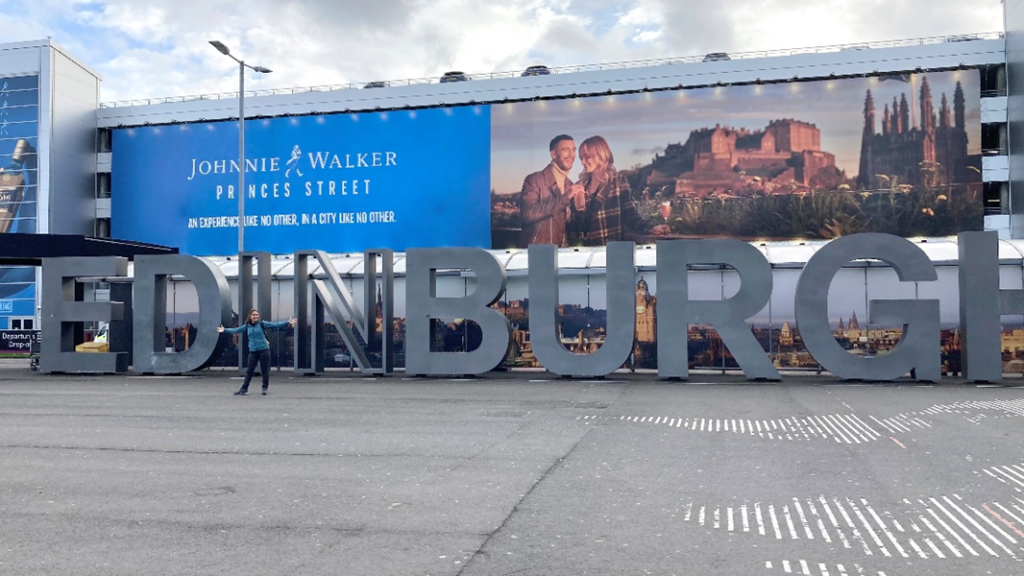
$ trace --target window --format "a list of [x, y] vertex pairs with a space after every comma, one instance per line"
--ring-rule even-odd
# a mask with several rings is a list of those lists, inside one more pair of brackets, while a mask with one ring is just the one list
[[9, 319], [10, 330], [34, 330], [34, 318], [28, 317], [13, 317]]

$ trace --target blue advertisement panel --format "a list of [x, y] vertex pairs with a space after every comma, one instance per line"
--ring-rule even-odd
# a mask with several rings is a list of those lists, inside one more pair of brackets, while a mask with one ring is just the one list
[[[25, 76], [0, 78], [0, 233], [37, 233], [37, 178], [38, 170], [36, 150], [38, 145], [39, 100], [38, 76]], [[35, 313], [35, 269], [31, 267], [0, 267], [0, 329], [33, 329]]]
[[[375, 246], [403, 250], [411, 247], [490, 246], [490, 109], [484, 106], [394, 112], [305, 116], [246, 120], [245, 205], [245, 250], [287, 253], [297, 250], [320, 249], [332, 252], [352, 252]], [[113, 132], [111, 231], [113, 237], [176, 247], [191, 255], [226, 255], [238, 251], [238, 125], [234, 121], [121, 129]]]

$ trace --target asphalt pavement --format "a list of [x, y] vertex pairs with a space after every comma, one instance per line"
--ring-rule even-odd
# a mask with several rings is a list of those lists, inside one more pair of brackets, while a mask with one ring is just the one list
[[662, 382], [652, 374], [615, 374], [604, 379], [568, 380], [543, 372], [502, 373], [474, 379], [367, 378], [344, 370], [315, 378], [274, 371], [269, 395], [232, 396], [241, 381], [230, 369], [177, 377], [39, 375], [10, 360], [0, 363], [0, 574], [35, 575], [521, 575], [740, 575], [891, 576], [1024, 573], [1024, 381], [1010, 379], [995, 387], [945, 379], [937, 385], [850, 383], [812, 375], [786, 375], [781, 383], [747, 382], [737, 375], [695, 374], [686, 382]]

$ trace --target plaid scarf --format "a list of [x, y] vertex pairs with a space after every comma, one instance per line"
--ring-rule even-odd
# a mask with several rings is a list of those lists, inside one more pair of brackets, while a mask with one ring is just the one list
[[[640, 236], [647, 227], [637, 212], [631, 198], [631, 191], [628, 181], [610, 167], [605, 173], [605, 179], [597, 187], [596, 191], [588, 194], [587, 206], [583, 212], [577, 212], [573, 206], [572, 221], [577, 224], [573, 227], [575, 234], [570, 244], [602, 246], [611, 241], [630, 240]], [[589, 173], [583, 175], [580, 183], [590, 189], [593, 175]]]

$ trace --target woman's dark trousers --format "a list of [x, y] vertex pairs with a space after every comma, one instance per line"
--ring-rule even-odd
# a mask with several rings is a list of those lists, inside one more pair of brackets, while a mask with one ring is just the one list
[[260, 366], [262, 381], [262, 387], [263, 391], [267, 391], [269, 384], [269, 375], [270, 351], [269, 349], [258, 351], [250, 351], [248, 358], [247, 369], [243, 385], [240, 390], [246, 393], [258, 362]]

